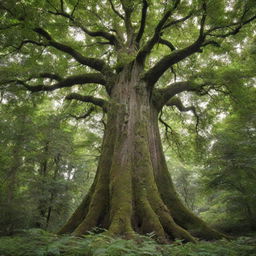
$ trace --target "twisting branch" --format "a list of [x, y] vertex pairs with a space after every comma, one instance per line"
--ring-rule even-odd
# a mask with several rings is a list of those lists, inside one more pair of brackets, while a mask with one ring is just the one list
[[[216, 26], [209, 29], [204, 33], [206, 37], [207, 36], [210, 36], [218, 38], [224, 38], [228, 37], [232, 35], [235, 35], [240, 32], [240, 31], [244, 25], [248, 24], [256, 19], [256, 15], [255, 15], [248, 19], [244, 21], [243, 20], [247, 10], [245, 10], [242, 16], [238, 22], [235, 22], [228, 24], [220, 26]], [[221, 33], [216, 34], [212, 32], [215, 32], [221, 30], [226, 30], [224, 29], [228, 29], [229, 31]]]
[[114, 13], [123, 20], [125, 20], [124, 16], [116, 10], [115, 6], [114, 5], [112, 0], [109, 0], [109, 2]]
[[77, 51], [71, 47], [61, 43], [55, 41], [47, 31], [41, 28], [35, 28], [34, 31], [38, 34], [42, 36], [48, 41], [48, 45], [53, 47], [72, 56], [73, 58], [81, 64], [85, 65], [103, 73], [111, 74], [112, 72], [111, 68], [102, 60], [101, 59], [85, 57]]
[[204, 44], [204, 38], [199, 37], [195, 42], [188, 46], [180, 50], [176, 50], [174, 51], [170, 54], [165, 56], [157, 63], [150, 69], [144, 74], [144, 79], [147, 83], [149, 88], [153, 89], [154, 85], [158, 80], [165, 72], [167, 70], [173, 65], [177, 63], [191, 55], [197, 52], [201, 52], [201, 47], [205, 46], [208, 44]]
[[70, 114], [70, 116], [76, 119], [76, 120], [85, 119], [91, 115], [91, 113], [96, 109], [94, 107], [90, 107], [88, 111], [85, 112], [85, 114], [78, 116]]
[[104, 112], [107, 112], [107, 101], [103, 100], [105, 99], [98, 98], [91, 96], [86, 96], [75, 93], [70, 93], [72, 94], [67, 95], [65, 99], [68, 100], [77, 100], [79, 101], [91, 103], [102, 108]]
[[52, 4], [50, 0], [46, 0], [47, 3], [57, 12], [58, 12], [58, 9]]
[[33, 79], [38, 78], [43, 78], [53, 80], [59, 81], [63, 80], [63, 78], [57, 74], [44, 72], [45, 73], [38, 73], [40, 74], [30, 76], [26, 81], [26, 82]]
[[169, 106], [173, 106], [177, 107], [177, 109], [181, 112], [186, 112], [191, 111], [194, 115], [196, 119], [196, 131], [198, 131], [199, 120], [199, 116], [198, 115], [195, 107], [193, 106], [185, 107], [180, 99], [181, 98], [179, 98], [175, 96], [175, 97], [172, 98], [164, 105]]
[[119, 43], [116, 37], [112, 34], [108, 32], [101, 30], [96, 31], [92, 31], [87, 28], [80, 23], [79, 20], [75, 19], [75, 18], [73, 15], [77, 5], [79, 4], [79, 1], [78, 1], [71, 14], [68, 13], [63, 10], [61, 11], [48, 11], [48, 13], [55, 15], [64, 17], [68, 19], [72, 22], [73, 26], [80, 28], [83, 32], [90, 36], [95, 37], [102, 37], [108, 40], [109, 44], [118, 46], [119, 44]]
[[60, 0], [60, 7], [61, 11], [64, 11], [64, 4], [63, 0]]
[[176, 49], [174, 45], [169, 41], [162, 38], [160, 38], [159, 41], [159, 43], [165, 45], [170, 48], [171, 51], [175, 51]]
[[75, 4], [73, 9], [71, 13], [72, 18], [80, 2], [80, 0], [78, 0], [76, 4]]
[[23, 40], [18, 47], [13, 46], [16, 50], [17, 51], [21, 50], [24, 45], [28, 44], [32, 44], [34, 45], [46, 47], [47, 45], [47, 44], [40, 42], [39, 42], [32, 40]]
[[127, 42], [129, 43], [133, 37], [134, 33], [134, 29], [132, 24], [131, 21], [131, 16], [134, 10], [133, 5], [133, 1], [120, 0], [122, 6], [125, 14], [124, 18], [125, 28], [126, 26], [127, 38]]
[[154, 34], [147, 42], [143, 48], [138, 52], [137, 56], [137, 60], [142, 63], [145, 61], [146, 56], [150, 53], [154, 46], [159, 40], [161, 35], [161, 32], [168, 19], [172, 14], [174, 11], [178, 6], [180, 2], [180, 0], [176, 0], [173, 7], [171, 8], [167, 11], [166, 12], [158, 23], [155, 29]]
[[[181, 144], [177, 133], [175, 131], [168, 123], [164, 121], [162, 117], [163, 113], [162, 109], [159, 116], [159, 122], [164, 126], [165, 130], [165, 134], [168, 144], [171, 141], [175, 143], [178, 155], [182, 158], [180, 152], [179, 147], [180, 149], [180, 144]], [[172, 137], [171, 140], [169, 137], [169, 133]]]
[[176, 82], [171, 84], [165, 88], [161, 89], [154, 89], [153, 92], [153, 100], [158, 110], [159, 109], [160, 110], [170, 99], [179, 93], [186, 91], [195, 91], [200, 92], [206, 84], [197, 84], [193, 82], [189, 81], [185, 81], [181, 82]]
[[197, 39], [190, 45], [180, 50], [176, 50], [174, 51], [170, 54], [165, 56], [157, 63], [150, 69], [146, 72], [144, 78], [148, 84], [148, 87], [152, 90], [154, 86], [154, 85], [163, 74], [169, 68], [173, 65], [188, 57], [196, 52], [201, 52], [201, 47], [206, 46], [206, 43], [204, 46], [204, 43], [206, 36], [204, 33], [204, 30], [206, 18], [206, 6], [204, 1], [202, 6], [203, 12], [202, 18], [200, 24], [199, 35]]
[[[207, 10], [206, 2], [203, 0], [202, 9], [202, 17], [200, 22], [199, 35], [197, 39], [193, 43], [186, 47], [182, 49], [173, 51], [171, 54], [165, 56], [161, 59], [150, 69], [145, 73], [144, 78], [148, 85], [148, 86], [152, 91], [154, 85], [163, 74], [173, 65], [183, 60], [188, 57], [197, 52], [202, 52], [201, 48], [206, 46], [211, 45], [219, 47], [219, 43], [212, 40], [207, 40], [207, 37], [212, 36], [219, 38], [225, 38], [229, 36], [237, 34], [241, 29], [245, 25], [251, 22], [256, 19], [256, 15], [253, 16], [242, 22], [242, 17], [239, 22], [233, 23], [226, 25], [213, 27], [205, 31], [206, 24]], [[227, 32], [216, 34], [212, 32], [219, 30], [223, 29], [230, 29], [232, 30]]]
[[144, 33], [146, 22], [147, 12], [148, 8], [148, 4], [147, 0], [142, 0], [143, 3], [141, 15], [140, 27], [135, 40], [138, 45], [139, 45], [140, 41], [141, 40]]
[[203, 0], [202, 7], [203, 12], [200, 24], [200, 26], [199, 39], [203, 39], [205, 38], [204, 31], [206, 21], [207, 13], [207, 8], [205, 0]]
[[192, 10], [189, 14], [182, 18], [175, 20], [172, 21], [167, 23], [167, 24], [163, 26], [163, 30], [172, 26], [176, 25], [185, 21], [191, 17], [193, 16], [193, 12]]
[[162, 123], [164, 125], [165, 129], [166, 136], [168, 139], [168, 131], [169, 129], [172, 135], [174, 133], [172, 127], [164, 121], [162, 117], [163, 113], [162, 109], [160, 112], [159, 119], [160, 123]]
[[[34, 86], [27, 84], [27, 81], [17, 80], [11, 81], [14, 82], [19, 83], [23, 85], [26, 89], [32, 92], [47, 91], [52, 91], [66, 87], [71, 87], [74, 85], [80, 84], [95, 83], [105, 85], [106, 83], [103, 77], [100, 73], [90, 73], [92, 74], [87, 74], [77, 75], [71, 76], [64, 79], [58, 80], [60, 81], [52, 85], [38, 85]], [[57, 75], [49, 75], [54, 79], [58, 79], [60, 78], [55, 76]], [[44, 77], [50, 78], [48, 74], [44, 74]], [[32, 78], [28, 79], [31, 80], [31, 79]]]

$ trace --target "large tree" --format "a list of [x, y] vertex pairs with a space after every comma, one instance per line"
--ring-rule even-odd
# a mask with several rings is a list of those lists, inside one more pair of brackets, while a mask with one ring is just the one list
[[[222, 235], [208, 226], [184, 206], [176, 194], [166, 163], [161, 142], [158, 121], [159, 114], [165, 106], [176, 106], [181, 112], [190, 111], [198, 118], [195, 106], [184, 106], [180, 94], [186, 92], [204, 96], [210, 90], [225, 90], [220, 81], [214, 83], [212, 78], [200, 76], [200, 55], [204, 58], [219, 60], [215, 54], [224, 53], [215, 49], [223, 44], [231, 46], [240, 42], [229, 39], [241, 34], [246, 36], [256, 18], [255, 11], [255, 1], [199, 0], [195, 1], [185, 0], [162, 1], [144, 0], [87, 0], [26, 0], [20, 1], [2, 0], [0, 4], [1, 12], [1, 37], [2, 45], [1, 80], [2, 88], [11, 91], [15, 85], [34, 93], [57, 91], [69, 101], [87, 102], [102, 110], [107, 116], [100, 158], [95, 179], [86, 197], [60, 232], [81, 235], [96, 226], [107, 229], [109, 233], [130, 237], [137, 233], [144, 233], [154, 232], [156, 237], [160, 240], [179, 238], [189, 241], [195, 241], [193, 234], [206, 239], [220, 238]], [[195, 60], [199, 63], [195, 74], [188, 68]], [[229, 52], [223, 57], [229, 63]], [[95, 109], [91, 108], [84, 116], [91, 114]], [[201, 69], [205, 69], [206, 61]]]

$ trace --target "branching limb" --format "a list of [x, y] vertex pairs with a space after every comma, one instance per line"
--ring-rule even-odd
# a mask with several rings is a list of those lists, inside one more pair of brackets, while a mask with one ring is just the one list
[[120, 0], [122, 6], [125, 14], [124, 18], [125, 28], [126, 26], [127, 38], [128, 38], [127, 41], [130, 42], [131, 42], [134, 35], [134, 29], [131, 20], [131, 16], [134, 10], [133, 3], [133, 1]]
[[[50, 73], [41, 73], [37, 76], [40, 78], [48, 78], [52, 80], [60, 81], [64, 79], [60, 76], [56, 74]], [[36, 77], [31, 77], [31, 79], [34, 78]]]
[[160, 38], [159, 41], [159, 43], [165, 45], [170, 48], [171, 51], [175, 51], [176, 49], [174, 45], [169, 41], [162, 38]]
[[109, 44], [118, 46], [117, 45], [119, 44], [117, 38], [112, 34], [108, 32], [101, 30], [96, 31], [92, 31], [87, 28], [80, 23], [73, 15], [76, 8], [79, 3], [79, 1], [78, 1], [73, 10], [71, 14], [68, 13], [63, 10], [59, 11], [48, 11], [48, 13], [55, 15], [64, 17], [70, 20], [74, 26], [79, 28], [85, 33], [90, 36], [95, 37], [101, 37], [108, 40]]
[[76, 10], [80, 2], [80, 0], [78, 0], [76, 4], [75, 4], [73, 9], [71, 13], [72, 18], [73, 17]]
[[61, 11], [64, 11], [64, 4], [63, 0], [60, 0], [60, 7]]
[[68, 100], [77, 100], [79, 101], [91, 103], [102, 108], [104, 112], [107, 112], [107, 101], [104, 100], [100, 98], [98, 98], [91, 96], [84, 96], [76, 93], [72, 93], [68, 95], [67, 95], [65, 99]]
[[148, 8], [148, 4], [147, 0], [144, 0], [142, 1], [143, 3], [141, 16], [140, 27], [135, 40], [138, 45], [139, 45], [140, 41], [141, 40], [144, 33], [146, 22], [147, 12]]
[[166, 12], [158, 23], [155, 29], [153, 37], [150, 39], [148, 41], [145, 45], [139, 52], [137, 56], [137, 60], [142, 63], [145, 61], [146, 56], [150, 53], [154, 46], [159, 40], [161, 35], [161, 32], [168, 19], [172, 14], [179, 4], [180, 2], [180, 0], [176, 0], [173, 7], [167, 11]]
[[[206, 40], [207, 36], [212, 36], [224, 38], [236, 34], [240, 31], [243, 26], [251, 22], [256, 19], [256, 14], [250, 18], [246, 20], [231, 24], [232, 25], [219, 26], [212, 28], [205, 32], [205, 26], [206, 22], [207, 12], [205, 1], [203, 1], [202, 10], [202, 17], [200, 23], [199, 35], [197, 39], [190, 45], [182, 49], [174, 51], [170, 54], [165, 56], [157, 63], [150, 69], [145, 73], [144, 77], [150, 89], [153, 89], [154, 85], [163, 74], [173, 65], [183, 60], [193, 54], [197, 52], [201, 52], [202, 50], [201, 48], [208, 45], [219, 46], [219, 44], [213, 40]], [[214, 31], [230, 27], [235, 27], [231, 31], [220, 34], [212, 34]]]
[[189, 81], [184, 81], [182, 82], [176, 82], [171, 84], [167, 87], [162, 89], [154, 89], [153, 92], [153, 100], [156, 106], [159, 110], [173, 97], [179, 93], [186, 91], [195, 91], [200, 92], [206, 84], [197, 84], [193, 82]]
[[200, 26], [199, 39], [204, 39], [205, 37], [204, 32], [206, 20], [207, 14], [207, 9], [206, 2], [207, 1], [203, 0], [202, 7], [202, 17], [201, 19]]
[[[169, 124], [165, 121], [164, 120], [162, 116], [163, 116], [163, 112], [161, 109], [159, 117], [159, 122], [164, 126], [165, 130], [165, 136], [167, 140], [168, 144], [171, 140], [175, 145], [177, 150], [177, 153], [182, 160], [182, 153], [181, 155], [179, 148], [180, 150], [180, 145], [181, 145], [178, 134], [175, 131]], [[169, 135], [170, 133], [171, 137], [170, 139]]]
[[23, 82], [28, 82], [28, 81], [33, 79], [42, 78], [46, 79], [55, 80], [59, 82], [65, 79], [62, 78], [62, 77], [57, 74], [44, 72], [45, 73], [40, 73], [35, 75], [31, 75], [26, 81]]
[[197, 39], [190, 45], [180, 50], [173, 51], [172, 53], [168, 55], [163, 57], [156, 65], [146, 72], [144, 77], [147, 82], [150, 89], [153, 89], [153, 86], [168, 68], [184, 59], [193, 54], [196, 52], [201, 52], [201, 47], [204, 46], [203, 44], [205, 40], [206, 35], [204, 33], [205, 23], [207, 14], [206, 13], [206, 5], [204, 0], [203, 3], [202, 7], [203, 11], [202, 18], [200, 24], [199, 35]]
[[80, 116], [78, 116], [70, 114], [70, 116], [76, 119], [76, 120], [85, 119], [91, 115], [91, 114], [95, 109], [96, 108], [92, 107], [87, 111], [86, 112], [86, 113]]
[[103, 73], [112, 73], [111, 69], [103, 60], [95, 58], [89, 58], [84, 56], [77, 51], [71, 47], [61, 43], [55, 41], [47, 31], [41, 28], [37, 28], [33, 30], [38, 34], [42, 36], [48, 41], [48, 45], [53, 47], [61, 51], [70, 55], [77, 61], [81, 64], [85, 65]]
[[[248, 24], [256, 19], [256, 15], [255, 15], [248, 19], [244, 21], [242, 21], [243, 15], [240, 21], [221, 26], [217, 26], [210, 29], [205, 32], [205, 36], [210, 36], [218, 38], [225, 38], [230, 36], [235, 35], [240, 32], [240, 31], [244, 25]], [[222, 30], [226, 30], [224, 29], [228, 29], [228, 31], [221, 33], [214, 33], [214, 32]]]
[[190, 12], [189, 14], [184, 17], [180, 19], [175, 20], [167, 23], [167, 24], [163, 26], [163, 30], [172, 26], [176, 25], [185, 21], [191, 17], [193, 16], [193, 12]]
[[27, 44], [31, 44], [39, 46], [43, 46], [44, 47], [48, 46], [47, 44], [40, 42], [39, 42], [32, 40], [23, 40], [18, 47], [13, 46], [17, 52], [18, 51], [21, 50], [23, 46]]
[[198, 131], [199, 119], [199, 117], [196, 111], [196, 108], [193, 106], [185, 107], [180, 99], [181, 98], [179, 98], [175, 96], [175, 97], [172, 98], [164, 105], [169, 106], [173, 106], [177, 107], [178, 110], [182, 112], [186, 112], [191, 111], [194, 115], [196, 119], [196, 131]]
[[164, 125], [165, 129], [165, 134], [168, 139], [168, 132], [169, 130], [172, 135], [174, 132], [171, 126], [164, 121], [162, 117], [163, 113], [163, 111], [161, 111], [159, 117], [160, 124], [161, 123]]
[[125, 20], [124, 16], [119, 12], [117, 11], [114, 5], [112, 0], [109, 0], [109, 2], [114, 13], [123, 20]]
[[154, 85], [158, 80], [165, 72], [167, 70], [173, 65], [181, 61], [191, 55], [197, 52], [201, 52], [201, 47], [206, 46], [206, 44], [204, 44], [204, 38], [199, 37], [195, 42], [188, 46], [180, 50], [176, 50], [174, 51], [170, 54], [165, 56], [157, 63], [150, 69], [144, 74], [144, 78], [148, 85], [148, 87], [152, 89]]
[[[103, 77], [100, 73], [92, 73], [90, 74], [76, 75], [68, 77], [69, 78], [62, 79], [58, 82], [52, 85], [38, 85], [34, 86], [27, 84], [27, 81], [17, 80], [11, 81], [21, 84], [28, 90], [32, 92], [48, 91], [52, 91], [66, 87], [72, 87], [73, 85], [91, 83], [95, 83], [105, 85], [106, 83]], [[57, 80], [60, 78], [55, 75], [45, 73], [43, 77], [46, 78], [51, 78]], [[32, 78], [28, 79], [31, 80], [31, 79]]]

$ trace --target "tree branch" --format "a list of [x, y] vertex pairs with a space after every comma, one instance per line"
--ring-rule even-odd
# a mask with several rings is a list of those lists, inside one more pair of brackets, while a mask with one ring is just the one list
[[56, 74], [50, 73], [42, 73], [37, 77], [44, 78], [48, 78], [52, 80], [60, 81], [64, 79], [63, 78]]
[[171, 8], [167, 11], [166, 12], [158, 23], [155, 29], [154, 34], [152, 38], [148, 40], [144, 47], [138, 52], [137, 56], [137, 60], [142, 63], [144, 63], [146, 56], [150, 53], [154, 46], [159, 40], [161, 35], [161, 32], [168, 19], [172, 14], [174, 11], [178, 6], [180, 2], [180, 0], [176, 0], [173, 7]]
[[206, 84], [197, 84], [193, 82], [189, 81], [184, 81], [182, 82], [176, 82], [171, 84], [167, 87], [162, 89], [154, 89], [153, 92], [153, 100], [158, 110], [159, 109], [160, 110], [169, 100], [179, 93], [186, 91], [201, 91]]
[[[242, 22], [235, 23], [228, 25], [220, 26], [212, 28], [205, 32], [205, 26], [207, 13], [206, 5], [204, 1], [202, 7], [203, 12], [202, 17], [200, 23], [199, 35], [196, 41], [190, 45], [180, 50], [177, 50], [168, 55], [163, 57], [157, 64], [145, 73], [144, 78], [148, 84], [148, 86], [152, 89], [154, 85], [163, 74], [168, 68], [184, 59], [193, 54], [197, 52], [202, 52], [201, 47], [204, 47], [208, 45], [213, 45], [219, 47], [219, 43], [212, 40], [205, 41], [207, 36], [212, 36], [225, 38], [226, 37], [237, 34], [243, 26], [251, 22], [256, 19], [256, 15]], [[237, 26], [231, 31], [221, 34], [212, 34], [212, 32], [221, 29], [230, 27], [231, 26]]]
[[51, 14], [55, 15], [62, 16], [68, 19], [72, 22], [74, 26], [79, 28], [85, 33], [90, 36], [95, 37], [102, 37], [108, 40], [109, 44], [118, 46], [119, 44], [119, 43], [116, 37], [112, 34], [108, 32], [101, 30], [96, 31], [92, 31], [88, 29], [84, 26], [77, 20], [74, 18], [73, 14], [76, 7], [76, 5], [73, 10], [71, 15], [68, 13], [62, 10], [63, 11], [58, 11], [52, 12], [54, 11], [47, 11]]
[[32, 40], [23, 40], [18, 47], [13, 46], [16, 50], [17, 51], [21, 50], [22, 47], [26, 44], [33, 44], [38, 46], [42, 46], [44, 47], [48, 46], [47, 44], [39, 42]]
[[182, 112], [186, 112], [191, 111], [193, 113], [196, 118], [196, 130], [198, 130], [199, 121], [199, 117], [196, 111], [196, 108], [193, 106], [185, 107], [180, 99], [181, 98], [179, 98], [175, 96], [175, 97], [172, 98], [164, 105], [169, 106], [173, 106], [177, 107], [178, 110]]
[[170, 48], [171, 51], [175, 51], [176, 49], [174, 45], [169, 41], [162, 38], [160, 38], [159, 41], [159, 43], [165, 45]]
[[146, 22], [147, 12], [148, 8], [148, 4], [147, 0], [141, 0], [143, 1], [143, 5], [141, 15], [140, 27], [137, 35], [135, 40], [138, 45], [139, 45], [140, 41], [141, 40], [144, 33]]
[[[205, 36], [211, 36], [219, 38], [225, 38], [232, 35], [235, 35], [240, 32], [240, 31], [244, 25], [248, 24], [254, 20], [256, 19], [256, 15], [255, 15], [248, 19], [244, 21], [242, 21], [242, 20], [244, 16], [243, 14], [239, 22], [236, 22], [221, 26], [217, 26], [212, 28], [205, 32]], [[223, 30], [224, 29], [228, 29], [232, 31], [230, 31], [217, 34], [215, 34], [211, 33], [219, 30]]]
[[134, 31], [133, 26], [131, 22], [131, 17], [132, 13], [134, 10], [133, 5], [133, 1], [120, 0], [122, 6], [125, 14], [124, 18], [125, 28], [126, 26], [127, 38], [128, 43], [129, 41], [131, 42], [132, 37], [133, 39]]
[[170, 22], [163, 26], [163, 30], [172, 26], [177, 25], [177, 24], [185, 21], [191, 17], [192, 17], [193, 13], [192, 10], [188, 15], [180, 19], [175, 20]]
[[[17, 82], [22, 84], [25, 88], [32, 92], [47, 91], [52, 91], [66, 87], [71, 87], [74, 85], [80, 84], [95, 83], [104, 85], [107, 83], [106, 82], [103, 77], [100, 73], [93, 73], [89, 74], [76, 75], [63, 79], [62, 78], [59, 82], [52, 85], [37, 85], [35, 86], [29, 85], [24, 81], [20, 80], [16, 80]], [[44, 73], [42, 77], [52, 78], [54, 79], [58, 79], [60, 78], [55, 76], [57, 75], [47, 74], [49, 73]]]
[[107, 112], [107, 101], [104, 100], [100, 98], [98, 98], [91, 96], [84, 96], [76, 93], [72, 93], [68, 95], [67, 95], [65, 99], [68, 100], [77, 100], [79, 101], [91, 103], [102, 108], [104, 112]]
[[204, 31], [206, 21], [207, 13], [207, 8], [205, 0], [203, 0], [202, 7], [203, 12], [200, 24], [199, 39], [201, 39], [205, 38]]
[[91, 114], [95, 109], [96, 108], [93, 107], [89, 108], [88, 112], [87, 110], [85, 114], [78, 116], [76, 116], [71, 114], [69, 115], [77, 120], [84, 119], [85, 119], [91, 115]]
[[125, 20], [124, 16], [117, 11], [114, 5], [112, 0], [109, 0], [109, 2], [114, 13], [123, 20]]
[[72, 56], [73, 58], [81, 64], [85, 65], [103, 73], [111, 74], [112, 72], [111, 68], [102, 60], [96, 58], [92, 58], [86, 57], [81, 54], [71, 47], [61, 43], [54, 41], [49, 33], [45, 30], [41, 28], [35, 28], [34, 31], [45, 38], [48, 42], [48, 45], [53, 47]]
[[173, 65], [188, 57], [196, 52], [199, 52], [203, 42], [202, 40], [197, 40], [192, 44], [180, 50], [176, 50], [174, 51], [170, 54], [163, 57], [163, 58], [144, 74], [144, 79], [147, 83], [149, 87], [149, 88], [153, 88], [154, 85], [163, 74], [166, 70], [167, 70]]

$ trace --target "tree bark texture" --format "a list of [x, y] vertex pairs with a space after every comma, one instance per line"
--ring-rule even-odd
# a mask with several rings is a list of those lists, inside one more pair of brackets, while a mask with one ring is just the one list
[[142, 234], [153, 232], [159, 241], [166, 241], [177, 238], [195, 242], [196, 240], [193, 234], [203, 238], [212, 239], [220, 238], [222, 235], [208, 226], [185, 207], [177, 196], [170, 176], [167, 167], [161, 143], [158, 122], [158, 110], [155, 105], [146, 83], [141, 77], [142, 68], [139, 64], [133, 63], [128, 65], [119, 74], [116, 84], [112, 89], [108, 106], [108, 119], [102, 146], [102, 151], [95, 179], [89, 192], [80, 205], [59, 233], [70, 233], [80, 236], [96, 227], [107, 229], [110, 234], [131, 237], [137, 233]]

